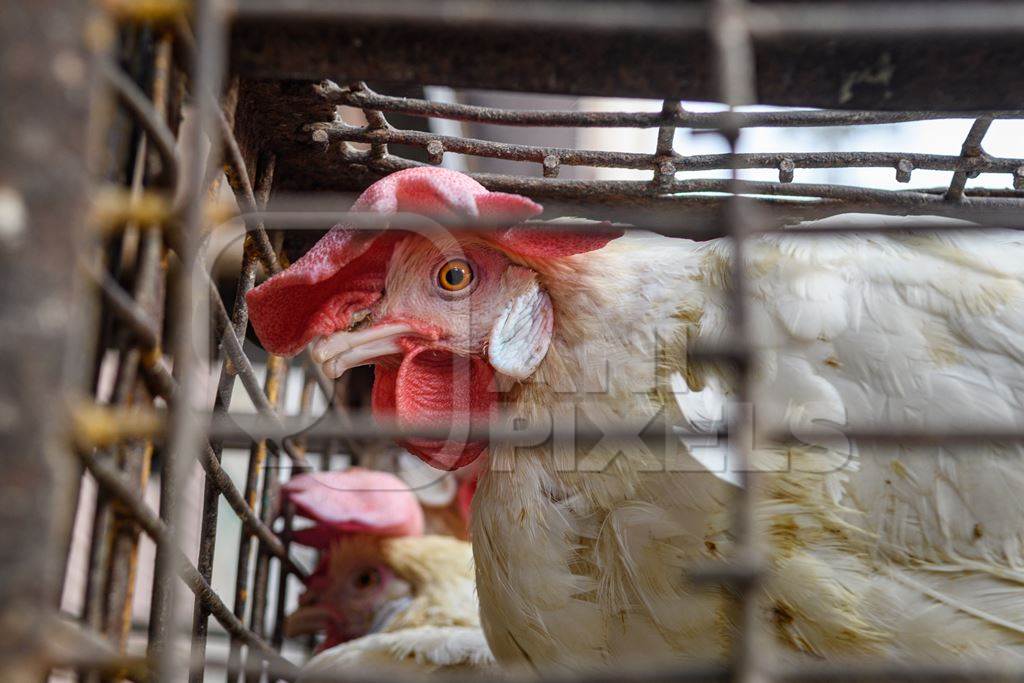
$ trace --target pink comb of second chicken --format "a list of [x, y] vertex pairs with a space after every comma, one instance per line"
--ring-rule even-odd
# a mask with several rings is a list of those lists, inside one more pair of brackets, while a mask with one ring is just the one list
[[294, 506], [298, 514], [317, 523], [312, 527], [298, 530], [293, 536], [297, 543], [321, 549], [327, 548], [334, 539], [343, 534], [365, 534], [385, 536], [421, 536], [424, 528], [424, 515], [418, 500], [406, 484], [396, 476], [386, 472], [352, 468], [344, 471], [303, 474], [292, 479], [283, 486], [283, 493]]
[[[299, 597], [299, 607], [286, 619], [285, 632], [290, 637], [306, 634], [323, 634], [318, 651], [338, 647], [316, 665], [334, 671], [373, 660], [378, 664], [404, 660], [387, 648], [400, 646], [439, 667], [470, 665], [490, 661], [490, 654], [479, 628], [478, 609], [474, 594], [472, 554], [468, 543], [448, 536], [423, 535], [424, 517], [417, 498], [405, 482], [388, 472], [354, 468], [344, 471], [300, 475], [283, 486], [284, 496], [295, 506], [297, 514], [315, 521], [315, 527], [297, 532], [295, 541], [322, 550], [319, 564], [306, 580], [306, 591]], [[444, 643], [457, 644], [455, 651]]]

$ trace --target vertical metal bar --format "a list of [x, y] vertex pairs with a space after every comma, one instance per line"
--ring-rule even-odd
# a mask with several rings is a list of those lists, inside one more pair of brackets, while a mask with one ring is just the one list
[[[389, 128], [389, 124], [381, 111], [373, 109], [365, 109], [364, 107], [363, 112], [367, 120], [368, 125], [371, 130], [385, 131]], [[388, 145], [383, 142], [375, 141], [371, 143], [370, 153], [372, 157], [377, 160], [382, 159], [388, 154]], [[367, 88], [364, 82], [358, 81], [350, 84], [350, 89], [354, 92], [365, 91]]]
[[[258, 546], [256, 569], [253, 578], [252, 607], [250, 617], [250, 629], [261, 638], [265, 637], [265, 624], [269, 578], [270, 554], [261, 542]], [[264, 474], [260, 513], [263, 522], [269, 526], [273, 524], [280, 485], [280, 466], [283, 462], [277, 449], [268, 453]], [[254, 661], [251, 649], [246, 656], [246, 683], [258, 683], [261, 678], [259, 662]], [[281, 381], [287, 381], [287, 365], [282, 358]], [[277, 396], [268, 396], [272, 403], [276, 403]], [[279, 395], [282, 399], [285, 393], [282, 389]], [[274, 242], [279, 244], [280, 235]]]
[[224, 13], [218, 0], [199, 0], [195, 3], [196, 41], [196, 63], [192, 65], [192, 82], [199, 125], [193, 126], [185, 143], [191, 154], [190, 167], [184, 170], [187, 183], [185, 225], [179, 239], [180, 270], [175, 294], [180, 298], [174, 326], [174, 369], [179, 378], [178, 397], [171, 409], [170, 435], [165, 449], [161, 481], [160, 514], [167, 525], [172, 546], [158, 545], [148, 655], [155, 664], [158, 682], [175, 680], [184, 658], [176, 649], [176, 638], [181, 632], [175, 595], [179, 586], [175, 575], [180, 513], [177, 503], [185, 470], [205, 438], [196, 408], [203, 405], [202, 361], [208, 337], [207, 292], [201, 248], [205, 197], [202, 186], [206, 165], [203, 152], [206, 138], [211, 142], [211, 154], [217, 153], [219, 104], [215, 99], [220, 91], [224, 61]]
[[[244, 494], [247, 503], [252, 509], [257, 510], [257, 490], [260, 474], [265, 480], [276, 474], [276, 468], [271, 467], [274, 456], [270, 453], [265, 440], [253, 444], [250, 451]], [[253, 549], [253, 537], [243, 529], [239, 544], [236, 569], [236, 579], [233, 612], [240, 620], [244, 620], [249, 596], [249, 583], [250, 565]], [[279, 397], [283, 377], [287, 369], [284, 359], [274, 355], [268, 355], [266, 369], [265, 392], [271, 405], [275, 405]], [[237, 639], [231, 638], [227, 670], [227, 678], [229, 682], [237, 681], [241, 665], [241, 642]], [[274, 246], [279, 249], [280, 241]]]
[[[280, 649], [283, 643], [284, 635], [284, 625], [286, 614], [287, 591], [290, 573], [283, 563], [278, 560], [278, 581], [274, 621], [271, 642], [274, 647]], [[284, 502], [282, 508], [283, 526], [280, 535], [286, 553], [290, 553], [290, 546], [294, 517], [294, 508], [290, 502]]]
[[[118, 520], [106, 491], [97, 489], [90, 541], [83, 619], [95, 631], [104, 631], [112, 608], [116, 611], [120, 609], [113, 597], [110, 582], [111, 573], [125, 568], [122, 546], [116, 538], [124, 528], [123, 519]], [[123, 329], [117, 332], [118, 359], [116, 384], [111, 401], [114, 405], [123, 405], [130, 401], [137, 379], [140, 357], [139, 352], [131, 347], [132, 336]], [[148, 141], [144, 133], [138, 138], [132, 159], [126, 160], [125, 167], [130, 167], [130, 196], [134, 199], [140, 197], [146, 177]], [[147, 51], [140, 48], [140, 44], [148, 45], [149, 37], [148, 32], [133, 31], [135, 40], [128, 49], [129, 58], [139, 79], [146, 70]], [[139, 237], [139, 225], [128, 225], [120, 237], [120, 257], [110, 264], [111, 270], [119, 271], [127, 266], [127, 245]], [[99, 244], [95, 250], [101, 262], [107, 260], [108, 245]], [[101, 343], [97, 357], [95, 380], [98, 382], [103, 356]], [[138, 125], [125, 115], [125, 129], [137, 131]], [[123, 449], [119, 448], [116, 455], [120, 467], [124, 467]], [[83, 675], [87, 681], [99, 680], [96, 671]], [[102, 453], [105, 459], [115, 458], [114, 448]], [[106, 337], [112, 329], [111, 321], [106, 321], [103, 327]], [[109, 54], [97, 55], [103, 59], [113, 59]], [[116, 581], [123, 579], [123, 573], [119, 572]], [[138, 263], [137, 254], [133, 262]], [[113, 589], [119, 592], [119, 585]]]
[[[196, 567], [208, 582], [211, 578], [216, 539], [216, 533], [220, 492], [208, 476], [205, 481], [199, 555]], [[251, 234], [247, 234], [243, 248], [241, 268], [231, 315], [231, 327], [238, 339], [243, 339], [248, 325], [248, 310], [245, 297], [254, 285], [258, 261]], [[202, 600], [197, 598], [193, 609], [193, 632], [190, 683], [201, 683], [204, 674], [206, 642], [208, 632], [209, 610]], [[225, 357], [222, 365], [213, 412], [227, 413], [230, 406], [236, 375], [230, 361]], [[274, 167], [274, 157], [270, 156], [267, 163], [260, 168], [255, 195], [259, 206], [265, 207], [272, 187]], [[220, 461], [224, 445], [219, 441], [211, 444], [216, 460]]]
[[[114, 511], [114, 531], [105, 593], [107, 601], [104, 630], [123, 654], [131, 628], [140, 529], [131, 516], [118, 507]], [[163, 279], [165, 274], [162, 266], [163, 242], [159, 226], [142, 226], [136, 261], [134, 295], [136, 300], [160, 327], [163, 315]], [[170, 36], [164, 35], [159, 40], [155, 51], [152, 87], [153, 107], [162, 117], [166, 115], [172, 66], [172, 44]], [[119, 466], [140, 491], [144, 491], [149, 480], [153, 446], [151, 442], [127, 444], [119, 450]], [[134, 386], [125, 402], [136, 403], [146, 395], [145, 385], [138, 377], [138, 368], [144, 354], [159, 354], [159, 349], [134, 350], [130, 351], [131, 373]], [[147, 158], [147, 140], [144, 136], [140, 142], [136, 177], [133, 181], [133, 194], [138, 193], [144, 180]]]
[[[282, 646], [284, 637], [284, 626], [289, 578], [289, 572], [282, 562], [278, 561], [278, 582], [271, 644], [278, 649]], [[303, 385], [300, 399], [299, 416], [308, 416], [311, 410], [313, 398], [318, 385], [315, 373], [307, 368], [303, 374]], [[293, 506], [285, 501], [282, 505], [282, 512], [283, 526], [280, 534], [286, 553], [290, 553], [290, 545], [294, 514]], [[306, 455], [308, 448], [306, 440], [302, 439], [296, 445], [297, 449]]]
[[[984, 137], [993, 122], [993, 116], [982, 116], [975, 120], [966, 136], [961, 149], [961, 159], [972, 159], [981, 156], [982, 152], [981, 144]], [[945, 199], [949, 201], [958, 201], [962, 199], [967, 180], [969, 176], [969, 172], [965, 170], [956, 170], [953, 175], [950, 185], [945, 195]]]
[[674, 123], [676, 117], [681, 110], [681, 104], [679, 100], [667, 99], [663, 101], [662, 114], [663, 122], [659, 128], [655, 153], [656, 159], [653, 181], [656, 186], [663, 187], [670, 185], [675, 176], [676, 167], [672, 159], [676, 127]]
[[[84, 25], [90, 7], [78, 2], [52, 0], [27, 10], [21, 3], [7, 2], [0, 5], [0, 45], [4, 46], [0, 67], [0, 131], [0, 265], [0, 360], [0, 451], [3, 455], [4, 476], [0, 478], [0, 530], [0, 623], [4, 624], [0, 648], [0, 681], [35, 681], [45, 672], [46, 620], [37, 617], [56, 605], [65, 557], [61, 555], [74, 515], [72, 492], [80, 479], [65, 433], [67, 391], [84, 392], [86, 384], [79, 354], [94, 347], [88, 340], [77, 346], [76, 337], [90, 334], [83, 319], [71, 304], [77, 275], [69, 266], [83, 245], [83, 217], [87, 212], [87, 174], [72, 165], [85, 157], [82, 141], [86, 139], [88, 64], [81, 51], [80, 33], [66, 28]], [[72, 70], [53, 68], [57, 56]]]
[[[737, 377], [735, 399], [737, 408], [730, 417], [729, 438], [731, 465], [739, 476], [739, 487], [732, 502], [731, 530], [735, 540], [735, 559], [738, 564], [756, 567], [759, 561], [756, 524], [755, 475], [751, 458], [753, 399], [750, 371], [752, 348], [748, 325], [745, 259], [749, 220], [738, 192], [738, 164], [735, 155], [741, 130], [734, 119], [721, 131], [730, 145], [732, 194], [723, 211], [724, 227], [733, 241], [731, 313], [732, 334], [741, 346], [736, 369]], [[720, 96], [731, 112], [738, 106], [755, 102], [754, 55], [743, 13], [745, 0], [714, 0], [710, 15], [710, 28]], [[759, 581], [753, 578], [736, 586], [738, 626], [731, 652], [732, 679], [738, 683], [762, 683], [768, 678], [758, 645], [759, 615]]]

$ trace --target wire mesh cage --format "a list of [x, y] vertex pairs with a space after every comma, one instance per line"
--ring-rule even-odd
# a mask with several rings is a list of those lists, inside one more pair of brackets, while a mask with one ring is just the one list
[[[289, 361], [251, 344], [246, 296], [260, 278], [280, 272], [342, 216], [355, 194], [389, 173], [419, 166], [456, 164], [489, 190], [522, 194], [544, 203], [544, 217], [574, 215], [691, 239], [732, 238], [738, 264], [746, 242], [767, 233], [874, 233], [1019, 227], [1024, 220], [1024, 159], [986, 153], [985, 136], [998, 121], [1019, 120], [1024, 12], [1015, 3], [767, 3], [726, 0], [687, 3], [265, 2], [246, 0], [229, 9], [215, 2], [109, 2], [87, 13], [67, 2], [20, 10], [5, 32], [11, 140], [0, 210], [5, 366], [0, 414], [10, 475], [4, 483], [4, 620], [13, 634], [3, 652], [5, 679], [170, 680], [295, 680], [308, 643], [286, 643], [283, 617], [311, 569], [292, 544], [293, 511], [281, 503], [280, 486], [292, 474], [358, 461], [366, 440], [407, 436], [411, 430], [374, 421], [367, 411], [365, 375], [334, 384], [307, 352]], [[978, 666], [900, 665], [771, 667], [742, 628], [726, 666], [615, 674], [682, 680], [972, 680], [1020, 678], [1022, 673]], [[958, 155], [902, 151], [739, 151], [750, 130], [851, 129], [936, 120], [968, 121]], [[702, 569], [701, 580], [730, 584], [742, 625], [754, 630], [759, 574], [753, 488], [737, 494], [733, 531], [738, 559]], [[438, 87], [657, 99], [656, 110], [525, 109], [436, 97]], [[639, 130], [652, 132], [653, 146], [641, 152], [515, 142], [466, 132], [496, 126], [528, 130]], [[700, 353], [735, 367], [738, 401], [753, 401], [742, 268], [736, 267], [733, 343]], [[944, 186], [903, 189], [798, 180], [811, 169], [883, 169], [901, 184], [925, 170], [950, 174]], [[852, 439], [936, 444], [977, 439], [1022, 440], [1018, 431], [918, 430], [847, 432]], [[216, 225], [238, 216], [245, 226], [229, 278], [215, 262]], [[724, 153], [692, 154], [676, 143], [681, 132], [722, 141]], [[847, 213], [874, 214], [879, 220], [823, 226], [803, 222]], [[517, 161], [516, 172], [479, 172], [481, 160]], [[58, 150], [53, 141], [74, 133], [88, 142], [84, 149]], [[638, 179], [599, 178], [592, 169], [641, 172]], [[737, 419], [727, 429], [740, 445], [753, 425]], [[495, 429], [489, 439], [525, 438], [522, 429]], [[979, 174], [997, 174], [997, 188], [970, 183]], [[90, 44], [90, 64], [76, 50], [83, 31]], [[722, 103], [716, 110], [691, 108], [690, 99]], [[772, 180], [748, 178], [752, 169], [776, 174]], [[236, 536], [218, 533], [235, 517]], [[225, 567], [214, 559], [232, 544]], [[363, 227], [384, 227], [370, 215]]]

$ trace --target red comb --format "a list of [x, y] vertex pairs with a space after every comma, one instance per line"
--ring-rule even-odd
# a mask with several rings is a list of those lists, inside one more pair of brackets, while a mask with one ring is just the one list
[[[402, 230], [358, 231], [342, 223], [330, 230], [311, 250], [288, 268], [246, 294], [253, 328], [266, 349], [282, 356], [296, 353], [313, 338], [347, 328], [355, 313], [369, 308], [381, 297], [387, 266], [396, 243], [411, 233]], [[490, 191], [468, 176], [441, 168], [421, 167], [396, 172], [371, 185], [352, 206], [352, 211], [385, 214], [410, 211], [430, 218], [442, 225], [467, 219], [500, 220], [514, 227], [484, 233], [484, 237], [511, 255], [531, 259], [559, 258], [600, 248], [622, 232], [576, 232], [569, 230], [539, 230], [518, 224], [541, 213], [543, 207], [524, 196]]]

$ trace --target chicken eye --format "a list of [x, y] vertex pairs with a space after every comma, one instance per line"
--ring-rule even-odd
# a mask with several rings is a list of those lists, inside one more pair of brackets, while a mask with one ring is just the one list
[[448, 262], [442, 266], [438, 274], [438, 285], [443, 289], [450, 292], [455, 292], [463, 290], [470, 285], [473, 280], [473, 272], [471, 266], [466, 260], [456, 259]]
[[367, 590], [378, 586], [381, 582], [381, 574], [376, 568], [366, 568], [354, 576], [353, 583], [356, 589], [363, 590]]

